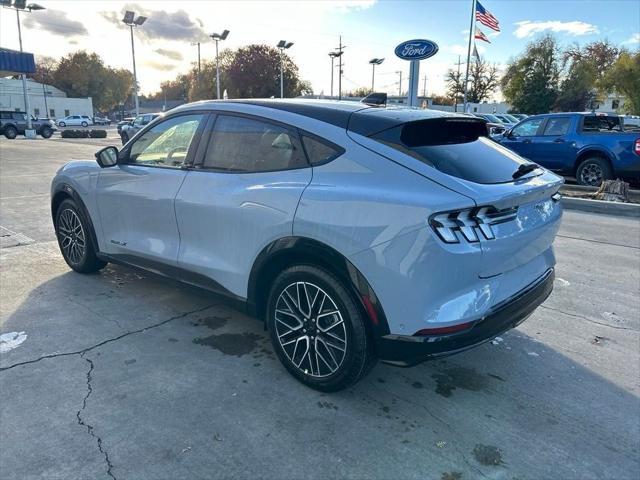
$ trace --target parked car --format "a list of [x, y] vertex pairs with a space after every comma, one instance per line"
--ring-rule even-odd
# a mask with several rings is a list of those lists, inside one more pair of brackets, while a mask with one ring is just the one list
[[132, 117], [127, 117], [117, 123], [117, 129], [118, 135], [121, 135], [121, 130], [123, 126], [131, 123], [136, 118]]
[[70, 115], [58, 120], [57, 123], [59, 127], [74, 126], [79, 126], [86, 127], [94, 124], [93, 120], [89, 116], [85, 115]]
[[83, 273], [95, 272], [114, 260], [146, 269], [221, 293], [265, 322], [275, 350], [288, 372], [306, 385], [326, 392], [342, 389], [362, 378], [379, 359], [390, 364], [407, 366], [459, 352], [487, 341], [525, 320], [552, 291], [555, 262], [552, 243], [561, 221], [561, 206], [557, 192], [564, 180], [557, 175], [510, 152], [487, 138], [486, 122], [460, 114], [317, 100], [243, 100], [230, 102], [200, 102], [176, 108], [146, 126], [120, 150], [108, 146], [96, 154], [97, 161], [73, 161], [60, 169], [52, 182], [52, 214], [62, 256], [73, 270]]
[[[18, 135], [24, 135], [27, 127], [27, 117], [25, 112], [7, 111], [0, 111], [0, 135], [4, 135], [8, 139], [14, 139]], [[37, 119], [31, 115], [32, 127], [36, 130], [36, 134], [40, 135], [44, 138], [50, 138], [57, 129], [55, 123], [48, 119]]]
[[111, 120], [107, 118], [103, 117], [95, 116], [93, 119], [93, 123], [97, 125], [109, 125], [111, 124]]
[[518, 123], [521, 120], [509, 114], [494, 114], [505, 123], [514, 125]]
[[621, 115], [620, 117], [623, 123], [624, 131], [630, 131], [635, 132], [640, 131], [640, 116], [634, 115]]
[[511, 116], [516, 118], [519, 121], [526, 119], [529, 115], [524, 114], [514, 113], [515, 114], [510, 114]]
[[503, 134], [498, 140], [503, 145], [523, 156], [545, 167], [564, 175], [574, 176], [581, 185], [599, 186], [604, 179], [623, 178], [635, 179], [640, 177], [640, 135], [636, 132], [624, 132], [620, 118], [616, 115], [588, 113], [562, 113], [531, 116]]
[[149, 114], [145, 114], [137, 116], [133, 121], [128, 124], [126, 124], [121, 127], [120, 134], [123, 145], [127, 143], [140, 129], [150, 123], [151, 121], [160, 116], [164, 114], [161, 113], [153, 113]]

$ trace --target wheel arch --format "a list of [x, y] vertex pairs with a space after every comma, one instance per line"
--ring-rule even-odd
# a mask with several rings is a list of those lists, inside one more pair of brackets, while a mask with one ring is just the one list
[[365, 317], [369, 320], [366, 325], [368, 331], [373, 335], [374, 339], [389, 333], [389, 326], [381, 304], [373, 289], [360, 271], [344, 256], [333, 248], [319, 241], [304, 237], [291, 236], [278, 239], [272, 242], [261, 251], [254, 262], [249, 278], [247, 301], [250, 313], [263, 320], [271, 282], [279, 273], [290, 266], [301, 264], [309, 264], [318, 266], [327, 270], [338, 277], [350, 291]]
[[589, 158], [596, 157], [601, 158], [607, 161], [613, 173], [613, 165], [612, 158], [611, 154], [607, 151], [601, 148], [591, 146], [593, 147], [587, 147], [580, 151], [577, 155], [573, 170], [573, 173], [576, 174], [579, 167], [583, 162]]
[[89, 235], [95, 252], [100, 253], [94, 226], [90, 215], [81, 197], [73, 187], [68, 184], [64, 183], [57, 186], [52, 196], [51, 203], [51, 208], [52, 220], [55, 228], [56, 213], [62, 202], [67, 199], [73, 200], [81, 211], [81, 213], [88, 225], [90, 230]]

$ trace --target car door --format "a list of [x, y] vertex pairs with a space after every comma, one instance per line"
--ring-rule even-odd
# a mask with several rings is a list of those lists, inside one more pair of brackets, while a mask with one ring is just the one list
[[102, 169], [97, 182], [96, 199], [100, 215], [103, 242], [105, 253], [142, 266], [165, 264], [175, 266], [178, 252], [179, 237], [174, 208], [174, 201], [187, 172], [185, 167], [191, 162], [208, 114], [204, 113], [186, 113], [168, 118], [146, 130], [120, 153], [118, 163], [115, 167]]
[[532, 138], [535, 137], [545, 117], [540, 117], [526, 120], [522, 122], [509, 131], [500, 141], [500, 143], [524, 157], [529, 158], [532, 153], [531, 148]]
[[574, 120], [572, 116], [563, 115], [548, 117], [539, 134], [532, 138], [530, 159], [549, 169], [560, 171], [570, 169], [572, 166], [576, 157], [575, 143], [568, 138]]
[[201, 162], [197, 162], [189, 172], [177, 197], [175, 206], [181, 238], [178, 266], [195, 273], [209, 282], [209, 286], [246, 298], [248, 278], [253, 262], [261, 250], [273, 240], [292, 235], [294, 215], [304, 188], [311, 182], [312, 172], [295, 129], [263, 118], [221, 112], [216, 118], [207, 148]]

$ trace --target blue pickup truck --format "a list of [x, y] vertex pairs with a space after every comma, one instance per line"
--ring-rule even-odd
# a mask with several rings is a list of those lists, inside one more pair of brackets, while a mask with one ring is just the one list
[[603, 180], [617, 178], [640, 179], [640, 131], [625, 131], [619, 116], [595, 113], [558, 113], [531, 116], [493, 139], [519, 154], [549, 169], [567, 176], [574, 176], [581, 185], [598, 186]]

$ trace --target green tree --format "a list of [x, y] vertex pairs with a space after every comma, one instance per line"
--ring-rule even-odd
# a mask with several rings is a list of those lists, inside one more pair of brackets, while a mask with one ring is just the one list
[[561, 82], [559, 92], [554, 105], [554, 109], [558, 111], [584, 111], [592, 108], [597, 97], [595, 86], [597, 74], [596, 67], [593, 62], [586, 59], [580, 59], [572, 62], [567, 75]]
[[529, 44], [524, 54], [517, 58], [508, 65], [507, 70], [501, 81], [502, 92], [506, 100], [511, 103], [516, 111], [529, 114], [544, 113], [549, 112], [555, 103], [558, 94], [561, 65], [559, 48], [555, 39], [551, 36], [546, 36]]
[[355, 89], [344, 94], [345, 97], [365, 97], [371, 93], [372, 92], [370, 88], [366, 87], [359, 87]]
[[600, 87], [602, 91], [614, 91], [625, 96], [624, 108], [628, 114], [640, 114], [640, 50], [633, 53], [629, 52], [622, 52], [616, 61], [605, 75], [600, 83]]

